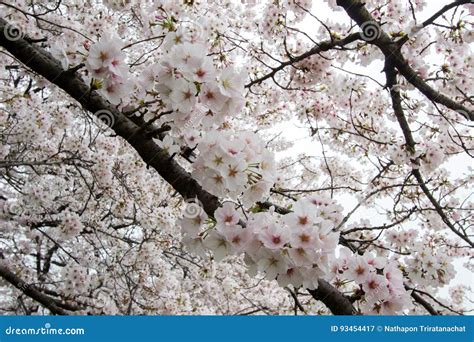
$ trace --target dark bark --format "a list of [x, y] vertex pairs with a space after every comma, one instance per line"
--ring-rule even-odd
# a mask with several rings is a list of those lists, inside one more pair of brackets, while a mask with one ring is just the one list
[[49, 310], [52, 314], [61, 315], [68, 315], [67, 311], [61, 308], [56, 300], [49, 296], [43, 293], [35, 287], [26, 283], [20, 278], [0, 263], [0, 276], [4, 279], [23, 292], [27, 296], [35, 300], [41, 304]]
[[187, 172], [156, 144], [148, 134], [117, 109], [89, 87], [76, 72], [69, 72], [63, 69], [60, 63], [45, 50], [35, 46], [24, 39], [13, 41], [7, 39], [4, 34], [4, 29], [7, 22], [0, 17], [0, 45], [26, 66], [62, 89], [81, 104], [83, 108], [96, 115], [106, 112], [113, 116], [114, 123], [111, 128], [134, 148], [146, 164], [152, 167], [175, 189], [185, 198], [197, 197], [201, 201], [206, 212], [211, 216], [219, 204], [218, 198], [203, 190], [201, 186]]
[[[459, 113], [469, 120], [474, 122], [474, 111], [453, 100], [429, 86], [417, 73], [409, 64], [403, 56], [400, 50], [401, 44], [392, 40], [383, 30], [383, 27], [379, 27], [379, 36], [370, 42], [378, 47], [387, 59], [390, 58], [393, 64], [403, 77], [430, 100], [443, 105]], [[376, 23], [375, 19], [366, 8], [363, 2], [359, 0], [337, 0], [337, 4], [342, 7], [351, 18], [360, 26], [369, 22]], [[402, 38], [400, 43], [407, 41]], [[459, 4], [460, 5], [466, 2], [460, 1]]]
[[[35, 46], [26, 39], [10, 40], [5, 37], [5, 27], [8, 23], [0, 17], [0, 45], [8, 51], [11, 55], [33, 71], [62, 89], [74, 99], [80, 103], [84, 109], [96, 115], [105, 111], [113, 115], [113, 123], [111, 127], [116, 134], [128, 142], [137, 152], [145, 163], [155, 169], [163, 179], [185, 198], [198, 198], [202, 204], [206, 213], [211, 216], [220, 205], [218, 198], [204, 190], [190, 174], [186, 171], [157, 145], [153, 141], [147, 131], [143, 129], [89, 87], [75, 69], [71, 71], [64, 70], [58, 61], [42, 48]], [[345, 296], [325, 281], [320, 281], [320, 287], [317, 291], [317, 299], [322, 301], [334, 314], [352, 314], [353, 310], [352, 305], [349, 301], [344, 300]]]
[[[404, 136], [406, 145], [408, 150], [411, 154], [415, 154], [416, 144], [414, 139], [403, 109], [401, 96], [397, 87], [396, 72], [394, 67], [391, 62], [391, 58], [387, 57], [385, 65], [385, 71], [387, 79], [387, 87], [390, 88], [390, 94], [392, 101], [392, 107], [400, 127]], [[420, 172], [419, 168], [413, 168], [412, 173], [415, 177], [420, 187], [425, 195], [434, 207], [437, 213], [449, 229], [472, 247], [474, 247], [474, 243], [462, 229], [457, 229], [445, 213], [441, 205], [428, 188]], [[419, 165], [419, 160], [412, 161], [418, 165]]]
[[329, 283], [323, 280], [319, 280], [318, 284], [318, 288], [314, 290], [308, 290], [311, 295], [317, 300], [319, 300], [325, 304], [331, 311], [335, 315], [352, 315], [356, 314], [356, 311], [349, 299]]

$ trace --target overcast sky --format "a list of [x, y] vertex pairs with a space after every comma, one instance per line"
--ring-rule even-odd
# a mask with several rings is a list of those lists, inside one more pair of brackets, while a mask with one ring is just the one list
[[[295, 119], [290, 128], [288, 124], [282, 124], [273, 128], [271, 132], [282, 133], [288, 140], [296, 142], [294, 147], [278, 155], [279, 159], [286, 156], [302, 153], [315, 156], [321, 157], [321, 151], [319, 143], [312, 141], [308, 136], [308, 129]], [[344, 68], [351, 71], [365, 74], [371, 76], [381, 83], [385, 84], [385, 76], [381, 71], [384, 63], [380, 60], [373, 63], [368, 67], [361, 67], [354, 64], [346, 64]], [[338, 12], [336, 17], [323, 0], [313, 0], [313, 13], [321, 20], [329, 20], [334, 21], [339, 15], [342, 20], [347, 22], [347, 15], [343, 12]], [[427, 5], [424, 11], [416, 15], [418, 22], [422, 22], [435, 13], [445, 5], [453, 2], [448, 0], [427, 0]], [[457, 271], [456, 277], [449, 285], [460, 284], [458, 283], [468, 284], [473, 287], [472, 273], [460, 266], [468, 259], [463, 260], [459, 260], [454, 264]], [[465, 156], [450, 160], [450, 171], [457, 176], [468, 171], [468, 166], [472, 165], [472, 161]], [[372, 219], [374, 224], [386, 222], [385, 218], [377, 214], [376, 210], [365, 210], [353, 215], [353, 219], [359, 219], [364, 217]], [[338, 195], [335, 197], [344, 207], [347, 213], [357, 202], [355, 198], [347, 195], [343, 196]], [[306, 32], [314, 31], [314, 27], [315, 23], [314, 19], [308, 17], [302, 24], [302, 29]], [[445, 299], [449, 298], [448, 287], [444, 287], [440, 292], [439, 300], [443, 296]], [[437, 60], [432, 56], [429, 60], [433, 62]], [[472, 307], [472, 304], [465, 303], [467, 307]]]

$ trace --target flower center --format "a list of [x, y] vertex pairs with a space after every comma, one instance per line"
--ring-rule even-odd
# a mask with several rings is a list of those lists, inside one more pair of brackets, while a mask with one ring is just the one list
[[300, 225], [306, 225], [308, 222], [309, 221], [307, 216], [302, 216], [304, 217], [298, 217], [298, 221]]
[[306, 234], [301, 234], [299, 237], [301, 242], [306, 243], [310, 241], [310, 236]]
[[378, 287], [378, 283], [375, 281], [373, 280], [368, 283], [369, 288], [373, 290], [377, 288]]
[[365, 268], [361, 266], [358, 266], [355, 270], [356, 274], [359, 275], [363, 275], [365, 272]]

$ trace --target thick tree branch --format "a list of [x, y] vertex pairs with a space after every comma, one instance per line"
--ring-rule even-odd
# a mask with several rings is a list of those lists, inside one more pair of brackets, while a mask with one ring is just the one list
[[473, 3], [473, 1], [471, 0], [457, 0], [453, 2], [444, 6], [438, 11], [429, 18], [422, 23], [422, 26], [425, 27], [431, 24], [438, 18], [451, 9], [462, 5], [465, 4]]
[[338, 39], [329, 41], [324, 41], [319, 44], [308, 51], [302, 54], [295, 57], [290, 58], [289, 60], [282, 63], [279, 66], [272, 68], [272, 71], [265, 75], [252, 81], [245, 85], [246, 88], [251, 88], [254, 84], [259, 84], [266, 80], [274, 77], [278, 72], [282, 70], [288, 66], [292, 65], [305, 59], [316, 54], [327, 51], [336, 47], [342, 47], [355, 41], [360, 39], [360, 33], [353, 33], [342, 39]]
[[327, 282], [320, 279], [318, 283], [318, 288], [314, 290], [307, 290], [315, 299], [323, 302], [331, 311], [335, 315], [354, 315], [356, 311], [349, 299], [339, 291]]
[[[390, 94], [395, 115], [405, 138], [405, 142], [408, 150], [411, 154], [415, 154], [415, 147], [416, 143], [413, 137], [411, 130], [407, 121], [403, 110], [401, 96], [397, 84], [397, 78], [395, 69], [392, 63], [392, 58], [387, 56], [385, 66], [385, 71], [387, 79], [387, 86], [390, 90]], [[412, 173], [415, 177], [420, 187], [425, 195], [432, 204], [438, 214], [449, 229], [472, 247], [474, 247], [474, 242], [472, 241], [464, 234], [460, 230], [456, 228], [446, 215], [443, 209], [439, 203], [434, 197], [426, 185], [418, 168], [413, 168]], [[414, 163], [419, 163], [419, 161], [415, 159]]]
[[35, 287], [26, 283], [20, 278], [8, 269], [0, 262], [0, 276], [8, 282], [23, 292], [24, 294], [40, 303], [49, 310], [52, 314], [63, 315], [68, 315], [67, 311], [66, 311], [59, 306], [60, 305], [56, 300], [49, 296], [43, 293]]
[[[442, 94], [431, 87], [412, 69], [400, 51], [400, 44], [394, 41], [384, 32], [380, 26], [377, 26], [377, 36], [370, 43], [376, 45], [386, 57], [391, 59], [393, 64], [404, 78], [415, 87], [429, 99], [434, 102], [441, 104], [459, 113], [469, 120], [474, 121], [474, 111]], [[376, 21], [366, 8], [363, 2], [359, 0], [337, 0], [337, 4], [342, 7], [353, 20], [361, 27], [366, 23], [376, 23]]]
[[[7, 51], [26, 66], [63, 90], [82, 105], [84, 109], [96, 115], [106, 113], [111, 115], [113, 120], [111, 126], [115, 133], [127, 141], [138, 153], [144, 162], [155, 169], [160, 175], [168, 183], [185, 198], [198, 198], [201, 202], [206, 213], [211, 216], [220, 204], [218, 198], [204, 190], [185, 170], [157, 145], [153, 141], [146, 131], [133, 122], [125, 115], [101, 97], [97, 92], [93, 91], [89, 87], [77, 73], [63, 70], [61, 64], [45, 50], [32, 44], [24, 39], [10, 40], [5, 37], [5, 27], [8, 23], [0, 17], [0, 46], [4, 47]], [[349, 301], [344, 300], [345, 296], [327, 282], [321, 281], [317, 291], [319, 299], [335, 314], [352, 314], [353, 310], [352, 305]]]
[[26, 66], [62, 89], [81, 104], [83, 108], [96, 115], [105, 113], [112, 117], [112, 129], [135, 149], [146, 164], [157, 170], [159, 174], [185, 198], [197, 197], [202, 203], [205, 211], [211, 215], [219, 205], [218, 198], [203, 190], [201, 186], [177, 163], [157, 145], [153, 141], [151, 137], [147, 136], [147, 132], [143, 130], [113, 106], [102, 98], [97, 92], [91, 90], [78, 74], [63, 70], [61, 64], [46, 51], [29, 43], [23, 39], [12, 41], [7, 39], [4, 33], [7, 22], [0, 17], [0, 45]]

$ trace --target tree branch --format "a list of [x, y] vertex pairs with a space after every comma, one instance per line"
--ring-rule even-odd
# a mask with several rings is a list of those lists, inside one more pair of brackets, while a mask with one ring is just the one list
[[[202, 204], [206, 213], [211, 217], [220, 205], [218, 198], [204, 190], [195, 179], [157, 145], [153, 141], [146, 131], [132, 121], [125, 115], [105, 100], [96, 92], [91, 90], [78, 74], [69, 72], [63, 69], [59, 61], [42, 48], [34, 46], [24, 39], [10, 40], [5, 37], [5, 27], [8, 23], [0, 17], [0, 45], [26, 66], [63, 90], [82, 105], [84, 109], [96, 115], [107, 113], [111, 115], [111, 127], [116, 134], [128, 142], [138, 153], [144, 162], [156, 170], [164, 180], [170, 184], [177, 192], [185, 198], [198, 198]], [[315, 292], [322, 302], [335, 314], [343, 314], [350, 315], [353, 311], [352, 305], [344, 295], [327, 282], [320, 280], [320, 288]]]
[[331, 49], [337, 47], [341, 47], [360, 39], [360, 33], [353, 33], [342, 39], [328, 41], [324, 41], [319, 44], [308, 51], [298, 56], [291, 58], [287, 61], [280, 63], [279, 67], [272, 68], [271, 72], [246, 84], [244, 88], [251, 88], [253, 85], [258, 84], [270, 78], [274, 78], [277, 73], [287, 67], [303, 60], [311, 56]]
[[53, 314], [60, 315], [68, 315], [67, 311], [64, 310], [59, 306], [57, 301], [51, 297], [43, 293], [35, 287], [26, 283], [20, 278], [8, 269], [0, 262], [0, 276], [8, 282], [24, 293], [24, 294], [40, 303], [46, 308]]
[[472, 0], [457, 0], [453, 2], [444, 6], [438, 11], [429, 18], [422, 23], [422, 26], [425, 27], [433, 23], [437, 18], [441, 16], [452, 8], [460, 6], [464, 4], [472, 4]]
[[[390, 94], [395, 115], [403, 133], [408, 151], [413, 155], [415, 152], [415, 141], [403, 110], [401, 96], [397, 85], [396, 72], [392, 63], [392, 57], [386, 57], [385, 70], [387, 81], [387, 86], [390, 90]], [[413, 168], [412, 173], [415, 177], [420, 187], [425, 195], [432, 204], [438, 214], [449, 229], [472, 247], [474, 247], [474, 242], [469, 239], [466, 235], [461, 233], [461, 231], [456, 228], [446, 215], [441, 206], [431, 193], [424, 181], [418, 168]], [[417, 160], [413, 162], [419, 163], [419, 161]]]
[[411, 295], [414, 300], [421, 305], [432, 315], [439, 315], [439, 312], [434, 309], [432, 305], [415, 292], [413, 290], [411, 294]]
[[314, 290], [307, 290], [315, 299], [323, 302], [331, 311], [335, 315], [354, 315], [356, 311], [349, 299], [329, 283], [325, 281], [320, 279], [318, 283], [318, 288]]
[[[376, 45], [382, 52], [386, 58], [390, 58], [393, 64], [404, 78], [429, 99], [459, 113], [469, 120], [474, 122], [474, 111], [469, 109], [463, 105], [453, 100], [432, 88], [412, 69], [400, 51], [400, 45], [389, 37], [380, 26], [377, 27], [378, 33], [377, 37], [368, 43]], [[337, 0], [337, 4], [342, 7], [346, 12], [358, 25], [362, 27], [364, 23], [376, 23], [375, 20], [360, 0]]]

